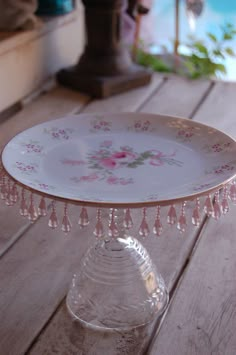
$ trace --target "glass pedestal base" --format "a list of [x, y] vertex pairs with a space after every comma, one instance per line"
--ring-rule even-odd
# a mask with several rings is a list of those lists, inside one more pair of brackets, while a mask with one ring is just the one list
[[124, 237], [115, 239], [99, 241], [88, 250], [81, 262], [80, 268], [78, 272], [74, 277], [67, 298], [67, 307], [72, 316], [86, 325], [90, 327], [104, 330], [125, 329], [130, 329], [144, 325], [162, 314], [168, 303], [168, 294], [162, 277], [158, 274], [154, 265], [146, 250], [137, 239], [125, 235]]

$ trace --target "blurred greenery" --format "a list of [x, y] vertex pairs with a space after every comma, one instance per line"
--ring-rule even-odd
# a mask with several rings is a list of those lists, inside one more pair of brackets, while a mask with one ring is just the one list
[[[227, 56], [235, 57], [235, 53], [229, 44], [235, 37], [236, 33], [235, 27], [231, 23], [227, 23], [220, 28], [220, 33], [219, 38], [212, 33], [205, 33], [208, 40], [207, 45], [204, 40], [199, 40], [192, 36], [189, 35], [188, 42], [184, 44], [189, 50], [190, 55], [179, 55], [181, 65], [176, 65], [177, 61], [172, 54], [172, 61], [164, 59], [169, 56], [163, 55], [158, 56], [146, 52], [142, 44], [136, 51], [136, 60], [138, 64], [152, 68], [152, 70], [160, 72], [174, 72], [181, 75], [186, 75], [192, 79], [203, 78], [209, 78], [221, 76], [227, 74], [224, 60]], [[208, 45], [210, 41], [211, 45]]]

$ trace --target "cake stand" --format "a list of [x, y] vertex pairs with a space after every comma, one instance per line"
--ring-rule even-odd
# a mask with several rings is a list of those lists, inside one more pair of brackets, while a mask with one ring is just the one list
[[[192, 220], [193, 225], [200, 226], [202, 208], [208, 216], [218, 219], [229, 210], [228, 198], [235, 204], [236, 200], [236, 186], [234, 179], [236, 172], [236, 143], [234, 139], [214, 128], [182, 118], [141, 113], [123, 113], [121, 114], [90, 114], [72, 115], [32, 127], [14, 137], [5, 147], [2, 153], [2, 163], [0, 175], [1, 197], [9, 207], [19, 201], [20, 214], [33, 222], [40, 216], [45, 216], [49, 213], [48, 225], [52, 228], [58, 227], [57, 209], [62, 205], [63, 213], [61, 228], [67, 234], [72, 227], [68, 210], [70, 204], [78, 205], [80, 209], [78, 224], [82, 228], [89, 224], [87, 206], [96, 208], [96, 221], [91, 221], [94, 225], [94, 234], [97, 239], [84, 256], [73, 279], [67, 297], [67, 306], [70, 313], [84, 324], [97, 329], [128, 329], [147, 324], [164, 311], [168, 303], [168, 294], [163, 279], [156, 269], [149, 255], [138, 239], [131, 236], [132, 220], [132, 209], [141, 209], [140, 217], [139, 236], [146, 238], [150, 232], [148, 217], [149, 210], [154, 208], [156, 216], [152, 226], [152, 236], [160, 237], [166, 224], [176, 225], [179, 232], [184, 232], [188, 223], [185, 211], [186, 203], [193, 203]], [[169, 206], [167, 216], [163, 216], [162, 206]], [[38, 206], [34, 205], [37, 198], [41, 199]], [[176, 204], [180, 205], [178, 214]]]

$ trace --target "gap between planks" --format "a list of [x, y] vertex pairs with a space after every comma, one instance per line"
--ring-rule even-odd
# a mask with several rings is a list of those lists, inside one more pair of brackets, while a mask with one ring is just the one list
[[[200, 91], [201, 93], [200, 98], [193, 98], [187, 91], [186, 94], [187, 98], [185, 106], [182, 106], [182, 115], [188, 117], [198, 105], [199, 101], [203, 99], [204, 95], [209, 91], [210, 84], [202, 83], [198, 84], [195, 84], [196, 92]], [[162, 100], [158, 102], [158, 96], [154, 95], [150, 96], [150, 100], [147, 101], [144, 107], [140, 105], [136, 107], [141, 107], [141, 111], [142, 111], [161, 113], [157, 110], [164, 108], [161, 104]], [[165, 80], [165, 83], [162, 82], [160, 89], [157, 89], [157, 93], [164, 91], [164, 96], [167, 95], [173, 85], [172, 79]], [[172, 109], [172, 113], [171, 111], [171, 102], [164, 110], [168, 112], [160, 112], [170, 114], [170, 113], [175, 114], [174, 104], [178, 104], [178, 97], [175, 97], [172, 103], [173, 104]], [[86, 111], [91, 112], [91, 105], [93, 109], [99, 108], [99, 103], [95, 101], [88, 106]], [[180, 80], [176, 79], [176, 84], [180, 83], [180, 86], [184, 87], [186, 83], [185, 81], [183, 82]], [[39, 336], [46, 332], [50, 324], [47, 324], [48, 327], [42, 328]], [[34, 339], [33, 347], [28, 348], [28, 352], [31, 352], [36, 344], [37, 340]], [[101, 105], [104, 109], [104, 102], [100, 102]], [[58, 314], [58, 309], [54, 313], [55, 315]], [[189, 252], [184, 256], [188, 258]], [[178, 106], [178, 114], [181, 110]], [[110, 103], [113, 101], [110, 99]], [[131, 101], [126, 99], [126, 101]], [[105, 111], [107, 108], [105, 106]], [[61, 307], [59, 307], [60, 312]]]

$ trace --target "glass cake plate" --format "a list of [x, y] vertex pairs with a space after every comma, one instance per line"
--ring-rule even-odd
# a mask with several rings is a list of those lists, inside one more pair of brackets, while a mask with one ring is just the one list
[[236, 144], [234, 140], [219, 130], [188, 119], [142, 113], [123, 113], [121, 114], [84, 114], [68, 116], [32, 127], [14, 137], [6, 146], [2, 154], [2, 160], [4, 167], [10, 176], [25, 186], [47, 195], [77, 202], [83, 202], [89, 205], [105, 205], [121, 207], [136, 207], [160, 204], [170, 204], [175, 201], [192, 198], [220, 188], [236, 173]]
[[[175, 117], [142, 113], [118, 113], [116, 114], [89, 114], [71, 115], [35, 126], [15, 136], [5, 147], [2, 154], [3, 169], [0, 166], [0, 195], [8, 207], [20, 201], [20, 214], [33, 222], [40, 216], [46, 216], [50, 207], [46, 205], [45, 197], [52, 198], [50, 215], [48, 223], [49, 227], [56, 228], [58, 224], [55, 202], [62, 201], [64, 211], [61, 228], [66, 233], [70, 232], [72, 226], [68, 213], [68, 204], [77, 204], [82, 206], [78, 221], [79, 227], [85, 227], [89, 222], [86, 206], [96, 206], [96, 222], [93, 234], [97, 237], [97, 242], [88, 249], [83, 258], [73, 279], [67, 297], [67, 306], [70, 314], [84, 325], [98, 330], [133, 329], [144, 326], [164, 312], [168, 303], [168, 292], [163, 279], [158, 272], [147, 251], [139, 241], [131, 236], [129, 231], [133, 224], [130, 208], [142, 208], [142, 220], [137, 234], [146, 238], [150, 232], [147, 219], [147, 207], [156, 206], [153, 228], [153, 234], [159, 237], [163, 231], [161, 219], [161, 205], [170, 205], [166, 221], [170, 225], [176, 224], [178, 230], [182, 233], [186, 230], [187, 220], [185, 211], [186, 201], [196, 199], [192, 215], [192, 223], [197, 227], [201, 225], [201, 196], [207, 195], [203, 208], [206, 214], [216, 219], [229, 211], [228, 198], [236, 204], [236, 184], [233, 180], [236, 173], [236, 143], [234, 139], [216, 129], [191, 120]], [[40, 204], [35, 208], [34, 195], [40, 195]], [[103, 217], [103, 207], [109, 225], [104, 228]], [[181, 202], [179, 217], [174, 204]], [[215, 194], [213, 205], [211, 191]], [[219, 190], [223, 187], [223, 192], [220, 197]], [[22, 193], [17, 190], [20, 184]], [[106, 208], [110, 209], [109, 215]]]

